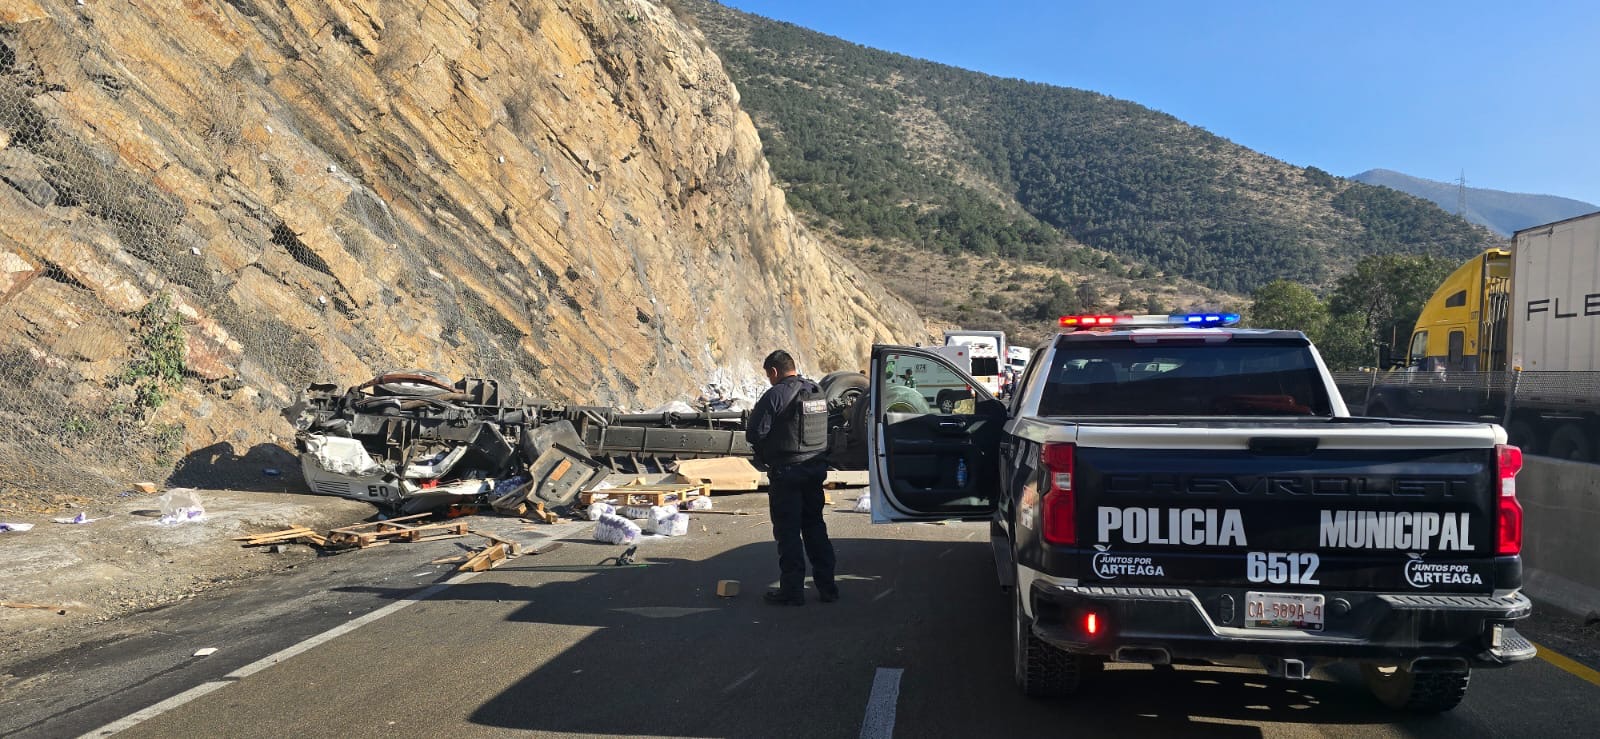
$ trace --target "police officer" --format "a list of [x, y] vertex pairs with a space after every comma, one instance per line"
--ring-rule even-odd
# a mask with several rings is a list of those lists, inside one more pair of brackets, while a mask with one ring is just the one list
[[762, 366], [771, 387], [750, 412], [747, 437], [755, 452], [756, 463], [767, 470], [769, 479], [769, 508], [779, 553], [780, 587], [765, 594], [765, 602], [777, 605], [803, 605], [807, 558], [810, 563], [814, 583], [823, 602], [837, 601], [839, 593], [835, 580], [835, 555], [822, 515], [824, 500], [823, 486], [827, 470], [827, 409], [825, 397], [816, 383], [799, 375], [794, 360], [786, 351], [778, 350], [767, 356]]

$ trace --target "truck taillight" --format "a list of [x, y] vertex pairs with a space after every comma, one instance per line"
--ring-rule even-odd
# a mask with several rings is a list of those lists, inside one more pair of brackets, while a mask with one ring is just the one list
[[1045, 477], [1045, 492], [1042, 499], [1042, 536], [1048, 543], [1071, 545], [1076, 543], [1075, 520], [1075, 504], [1073, 488], [1073, 476], [1075, 445], [1071, 443], [1049, 443], [1042, 446], [1041, 461]]
[[1523, 509], [1516, 497], [1515, 477], [1523, 465], [1523, 454], [1519, 447], [1501, 444], [1496, 446], [1498, 487], [1496, 524], [1497, 528], [1497, 555], [1519, 555], [1522, 547]]

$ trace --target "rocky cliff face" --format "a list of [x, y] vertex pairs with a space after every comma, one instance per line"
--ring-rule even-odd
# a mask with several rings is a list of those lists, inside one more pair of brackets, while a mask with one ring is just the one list
[[410, 366], [499, 378], [518, 394], [594, 403], [647, 404], [696, 392], [719, 367], [749, 378], [771, 348], [791, 347], [809, 372], [861, 367], [872, 341], [923, 339], [927, 329], [908, 306], [880, 290], [798, 226], [769, 177], [759, 140], [717, 58], [664, 7], [639, 0], [9, 0], [0, 6], [0, 415], [12, 430], [0, 445], [9, 498], [32, 486], [100, 485], [136, 468], [148, 473], [179, 459], [207, 463], [287, 438], [290, 430], [277, 413], [310, 380], [358, 381], [381, 369]]

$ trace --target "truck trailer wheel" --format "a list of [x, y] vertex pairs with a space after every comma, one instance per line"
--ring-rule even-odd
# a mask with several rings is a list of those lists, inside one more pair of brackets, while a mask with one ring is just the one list
[[1455, 708], [1464, 698], [1470, 679], [1470, 672], [1450, 673], [1416, 673], [1401, 667], [1387, 667], [1366, 663], [1362, 667], [1363, 676], [1370, 691], [1382, 703], [1391, 708], [1418, 713], [1440, 713]]
[[1594, 460], [1594, 447], [1582, 426], [1574, 423], [1568, 423], [1561, 426], [1552, 434], [1547, 452], [1549, 456], [1576, 462], [1590, 462]]
[[1506, 428], [1509, 443], [1518, 446], [1527, 454], [1542, 454], [1543, 450], [1538, 443], [1537, 430], [1529, 421], [1513, 419]]
[[1032, 621], [1022, 609], [1020, 588], [1014, 588], [1014, 624], [1013, 643], [1014, 677], [1019, 688], [1029, 697], [1058, 697], [1070, 695], [1079, 689], [1082, 676], [1082, 658], [1068, 653], [1038, 638], [1032, 631]]

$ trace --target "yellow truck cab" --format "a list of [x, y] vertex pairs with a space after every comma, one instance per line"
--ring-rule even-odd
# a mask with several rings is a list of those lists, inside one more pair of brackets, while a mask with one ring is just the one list
[[1421, 311], [1405, 357], [1407, 367], [1418, 371], [1469, 372], [1504, 370], [1507, 344], [1506, 321], [1511, 272], [1511, 251], [1494, 247], [1462, 265], [1443, 281]]

